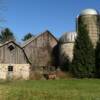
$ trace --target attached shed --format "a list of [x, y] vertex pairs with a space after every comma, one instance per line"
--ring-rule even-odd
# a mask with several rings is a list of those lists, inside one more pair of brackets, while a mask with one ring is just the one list
[[29, 79], [30, 69], [30, 63], [23, 49], [24, 48], [21, 48], [18, 44], [13, 41], [9, 41], [0, 46], [0, 79]]

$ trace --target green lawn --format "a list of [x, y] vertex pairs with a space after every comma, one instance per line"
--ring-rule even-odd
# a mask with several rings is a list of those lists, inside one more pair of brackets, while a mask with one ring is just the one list
[[0, 100], [100, 100], [100, 80], [94, 79], [88, 79], [90, 80], [86, 79], [81, 80], [75, 79], [71, 80], [44, 80], [30, 81], [32, 80], [26, 81], [14, 81], [10, 82], [4, 81], [0, 81]]

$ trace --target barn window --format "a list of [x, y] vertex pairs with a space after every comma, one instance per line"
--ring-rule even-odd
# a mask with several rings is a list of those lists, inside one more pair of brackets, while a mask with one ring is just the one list
[[11, 52], [14, 48], [14, 47], [15, 46], [11, 45], [8, 47]]
[[13, 66], [8, 66], [8, 71], [13, 71]]

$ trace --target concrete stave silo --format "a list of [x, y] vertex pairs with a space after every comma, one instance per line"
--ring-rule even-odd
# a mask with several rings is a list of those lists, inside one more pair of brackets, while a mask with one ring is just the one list
[[88, 32], [89, 32], [89, 36], [94, 47], [95, 49], [98, 38], [99, 33], [100, 35], [100, 16], [98, 12], [99, 11], [97, 11], [94, 9], [86, 9], [84, 10], [83, 10], [77, 18], [77, 23], [76, 21], [77, 26], [76, 24], [77, 28], [77, 32], [78, 34], [78, 30], [80, 19], [83, 25], [84, 24], [85, 25]]
[[63, 64], [67, 58], [68, 59], [70, 60], [68, 61], [72, 61], [73, 57], [73, 51], [75, 39], [77, 35], [76, 32], [68, 32], [64, 34], [63, 34], [59, 40], [59, 57], [60, 65], [64, 65]]

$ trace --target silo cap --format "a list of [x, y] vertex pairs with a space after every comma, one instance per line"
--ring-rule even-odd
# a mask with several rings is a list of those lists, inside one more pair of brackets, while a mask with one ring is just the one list
[[59, 42], [62, 43], [67, 43], [74, 42], [77, 35], [77, 33], [75, 32], [67, 32], [65, 33], [60, 37]]
[[93, 9], [87, 9], [83, 10], [80, 14], [81, 15], [98, 15], [99, 14], [97, 10]]

